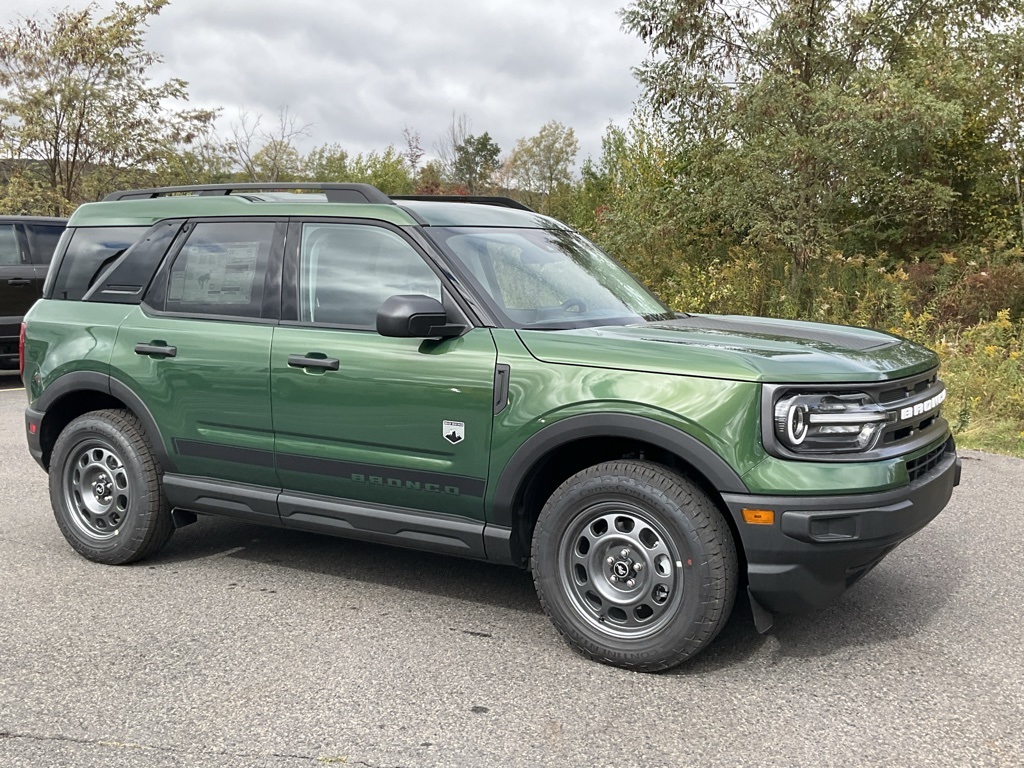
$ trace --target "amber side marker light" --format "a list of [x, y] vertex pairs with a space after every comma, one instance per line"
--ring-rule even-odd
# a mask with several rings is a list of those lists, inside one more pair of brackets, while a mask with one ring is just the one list
[[754, 509], [744, 508], [742, 511], [743, 519], [747, 524], [756, 525], [773, 525], [775, 518], [775, 514], [774, 510]]

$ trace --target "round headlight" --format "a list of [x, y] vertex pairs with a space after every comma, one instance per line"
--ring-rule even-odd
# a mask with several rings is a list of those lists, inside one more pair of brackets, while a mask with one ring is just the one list
[[803, 443], [804, 439], [807, 437], [810, 419], [809, 419], [809, 408], [803, 403], [794, 403], [790, 405], [786, 419], [786, 435], [792, 445], [797, 446]]

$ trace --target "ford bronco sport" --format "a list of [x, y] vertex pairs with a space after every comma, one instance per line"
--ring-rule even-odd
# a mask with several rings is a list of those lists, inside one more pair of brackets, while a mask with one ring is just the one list
[[544, 609], [566, 641], [590, 658], [637, 670], [667, 669], [703, 649], [726, 623], [738, 589], [746, 589], [758, 630], [770, 628], [773, 614], [826, 605], [941, 511], [959, 480], [960, 464], [941, 407], [945, 394], [933, 352], [884, 332], [784, 320], [671, 312], [611, 259], [570, 228], [506, 199], [393, 198], [357, 183], [134, 189], [79, 208], [70, 219], [39, 300], [23, 325], [22, 368], [29, 401], [25, 422], [30, 452], [47, 472], [56, 522], [72, 547], [90, 560], [120, 565], [152, 556], [178, 528], [209, 514], [529, 567]]

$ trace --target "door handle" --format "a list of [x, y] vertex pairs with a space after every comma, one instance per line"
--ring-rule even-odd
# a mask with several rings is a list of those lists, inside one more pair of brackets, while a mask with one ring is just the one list
[[31, 279], [25, 278], [12, 278], [7, 281], [8, 285], [17, 287], [26, 286], [32, 282]]
[[177, 353], [176, 347], [160, 342], [152, 343], [140, 343], [135, 345], [134, 350], [136, 354], [158, 357], [175, 357]]
[[338, 371], [340, 367], [340, 361], [336, 358], [316, 357], [310, 356], [317, 353], [311, 353], [307, 355], [292, 354], [288, 356], [288, 366], [298, 368], [318, 368], [333, 371]]

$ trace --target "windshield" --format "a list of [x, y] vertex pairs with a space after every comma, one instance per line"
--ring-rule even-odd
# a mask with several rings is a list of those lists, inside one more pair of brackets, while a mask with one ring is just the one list
[[429, 227], [427, 233], [453, 255], [491, 300], [492, 307], [512, 326], [521, 328], [556, 329], [600, 325], [636, 323], [670, 318], [674, 315], [617, 263], [582, 237], [568, 230], [500, 228]]

